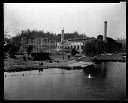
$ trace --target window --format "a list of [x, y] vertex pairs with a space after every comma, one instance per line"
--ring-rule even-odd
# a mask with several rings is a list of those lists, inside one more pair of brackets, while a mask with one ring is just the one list
[[79, 46], [79, 44], [77, 48], [80, 49]]
[[76, 46], [73, 47], [76, 49]]

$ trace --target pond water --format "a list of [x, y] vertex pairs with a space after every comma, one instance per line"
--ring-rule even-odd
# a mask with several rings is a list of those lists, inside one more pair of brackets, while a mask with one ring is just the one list
[[[126, 96], [126, 62], [104, 62], [96, 65], [95, 68], [98, 72], [92, 70], [91, 72], [85, 68], [86, 69], [72, 70], [68, 70], [56, 68], [48, 69], [43, 69], [43, 71], [33, 70], [33, 71], [13, 72], [10, 73], [4, 72], [4, 97], [5, 99], [14, 100], [117, 100], [124, 99]], [[89, 73], [92, 78], [88, 78]]]

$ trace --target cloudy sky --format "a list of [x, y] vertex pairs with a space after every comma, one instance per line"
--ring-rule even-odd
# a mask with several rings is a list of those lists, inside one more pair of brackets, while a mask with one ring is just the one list
[[76, 31], [79, 33], [84, 33], [88, 36], [93, 36], [95, 37], [100, 34], [104, 34], [104, 21], [107, 21], [108, 27], [107, 32], [107, 36], [111, 37], [115, 39], [119, 37], [124, 38], [126, 37], [126, 4], [127, 3], [124, 2], [120, 3], [4, 3], [4, 29], [8, 31], [9, 31], [11, 36], [15, 36], [17, 32], [19, 32], [22, 30], [28, 29], [33, 30], [44, 30], [44, 32], [48, 32], [47, 31], [51, 32], [56, 33], [56, 34], [61, 33], [62, 28], [64, 27], [65, 33], [70, 33]]

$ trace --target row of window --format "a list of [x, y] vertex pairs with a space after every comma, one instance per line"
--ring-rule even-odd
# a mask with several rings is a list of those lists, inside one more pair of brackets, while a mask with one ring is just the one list
[[[78, 46], [80, 45], [76, 46], [65, 46], [65, 48], [70, 49], [74, 49], [72, 48], [79, 49], [83, 49], [83, 46]], [[62, 46], [57, 46], [58, 49], [62, 49]]]
[[51, 41], [49, 42], [42, 40], [42, 42], [41, 39], [38, 39], [33, 41], [29, 40], [28, 43], [29, 44], [41, 44], [41, 42], [43, 43], [55, 43], [55, 41]]
[[39, 43], [32, 42], [34, 43], [29, 42], [28, 44], [31, 45], [35, 45], [33, 44], [39, 45], [37, 44], [41, 45], [39, 44], [44, 45], [42, 46], [46, 45], [50, 45], [55, 46], [57, 45], [54, 43], [41, 43], [43, 44]]
[[55, 49], [57, 47], [55, 46], [34, 46], [34, 48], [47, 49]]
[[55, 49], [41, 49], [35, 48], [37, 49], [33, 49], [33, 52], [46, 52], [55, 51]]

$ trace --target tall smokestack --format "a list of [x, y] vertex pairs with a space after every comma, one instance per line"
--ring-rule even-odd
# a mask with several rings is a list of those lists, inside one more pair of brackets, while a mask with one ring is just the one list
[[104, 41], [106, 41], [107, 33], [107, 21], [104, 21]]
[[64, 39], [64, 28], [63, 28], [61, 36], [61, 43]]

